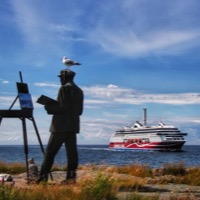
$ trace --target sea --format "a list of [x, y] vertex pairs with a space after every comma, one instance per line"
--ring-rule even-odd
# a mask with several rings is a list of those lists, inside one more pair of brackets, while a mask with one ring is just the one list
[[[167, 152], [148, 150], [115, 150], [109, 149], [107, 145], [78, 145], [79, 161], [79, 165], [83, 165], [94, 164], [99, 165], [103, 164], [108, 165], [120, 166], [133, 164], [146, 165], [152, 168], [157, 168], [161, 167], [167, 163], [169, 164], [182, 162], [187, 167], [200, 167], [200, 145], [183, 145], [182, 151], [176, 152]], [[15, 163], [13, 162], [25, 163], [24, 145], [0, 145], [0, 161], [8, 163]], [[36, 164], [39, 166], [41, 165], [43, 157], [43, 153], [41, 149], [40, 145], [28, 145], [28, 158], [34, 158]], [[54, 163], [61, 166], [66, 165], [66, 159], [65, 148], [63, 145], [56, 156]]]

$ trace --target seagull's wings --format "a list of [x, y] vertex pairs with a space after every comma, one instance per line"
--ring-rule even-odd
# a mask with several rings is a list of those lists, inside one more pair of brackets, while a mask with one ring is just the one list
[[62, 59], [62, 63], [67, 66], [69, 67], [75, 65], [81, 65], [81, 64], [68, 58], [65, 57], [65, 55]]

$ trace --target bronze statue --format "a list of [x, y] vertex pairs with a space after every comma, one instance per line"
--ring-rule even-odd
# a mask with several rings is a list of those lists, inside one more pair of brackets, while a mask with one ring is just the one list
[[63, 143], [65, 144], [66, 154], [68, 163], [67, 168], [67, 172], [65, 182], [72, 181], [76, 181], [76, 172], [78, 165], [77, 137], [76, 135], [80, 130], [80, 116], [83, 111], [83, 101], [84, 97], [83, 92], [73, 81], [75, 74], [76, 73], [68, 69], [66, 69], [61, 71], [58, 77], [60, 77], [61, 85], [57, 97], [57, 101], [50, 101], [45, 103], [45, 108], [48, 114], [52, 114], [53, 115], [51, 124], [50, 129], [51, 134], [46, 149], [45, 153], [40, 172], [40, 176], [36, 183], [40, 183], [43, 180], [48, 181], [48, 175], [50, 172], [56, 155]]

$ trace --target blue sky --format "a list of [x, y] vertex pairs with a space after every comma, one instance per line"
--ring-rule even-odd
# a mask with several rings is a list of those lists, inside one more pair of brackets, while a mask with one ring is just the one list
[[[55, 98], [60, 84], [57, 74], [65, 67], [60, 60], [64, 55], [83, 64], [80, 66], [74, 66], [72, 70], [76, 72], [75, 82], [83, 89], [85, 95], [84, 112], [81, 118], [81, 133], [78, 137], [78, 144], [108, 144], [109, 139], [114, 132], [123, 125], [129, 125], [138, 120], [143, 121], [143, 108], [148, 108], [148, 125], [157, 124], [160, 119], [167, 124], [177, 126], [184, 132], [188, 133], [187, 144], [200, 144], [200, 86], [199, 82], [200, 68], [200, 15], [199, 11], [200, 1], [196, 0], [170, 0], [166, 1], [154, 0], [106, 0], [98, 1], [86, 0], [82, 1], [76, 0], [44, 1], [38, 0], [0, 0], [0, 109], [8, 109], [17, 95], [15, 82], [19, 81], [19, 71], [22, 71], [24, 82], [28, 83], [34, 104], [34, 115], [43, 143], [46, 144], [49, 137], [49, 127], [51, 120], [51, 116], [47, 115], [43, 107], [36, 103], [37, 98], [42, 94]], [[20, 119], [3, 119], [0, 130], [1, 136], [0, 144], [23, 144]], [[29, 144], [39, 144], [31, 122], [27, 122]], [[20, 105], [16, 103], [14, 109], [18, 109]]]

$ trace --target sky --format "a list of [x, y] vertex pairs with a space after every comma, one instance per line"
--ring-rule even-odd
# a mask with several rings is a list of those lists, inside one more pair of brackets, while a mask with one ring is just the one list
[[[19, 71], [23, 72], [23, 82], [28, 83], [34, 106], [34, 116], [43, 144], [47, 143], [49, 136], [49, 128], [52, 116], [47, 114], [43, 107], [35, 102], [43, 94], [52, 98], [56, 98], [60, 83], [58, 76], [59, 71], [66, 68], [61, 61], [63, 55], [82, 64], [71, 68], [76, 73], [75, 82], [84, 92], [84, 111], [81, 117], [81, 130], [78, 136], [78, 144], [108, 144], [111, 136], [124, 125], [132, 125], [137, 120], [143, 122], [143, 108], [147, 108], [147, 125], [157, 125], [160, 120], [168, 125], [173, 125], [177, 127], [183, 132], [189, 134], [186, 138], [188, 145], [200, 145], [200, 86], [199, 82], [200, 68], [200, 14], [199, 10], [200, 0], [170, 0], [166, 1], [154, 0], [103, 0], [99, 1], [87, 0], [61, 0], [57, 1], [43, 0], [0, 0], [0, 109], [8, 109], [17, 95], [16, 82], [20, 82]], [[9, 144], [23, 144], [21, 121], [19, 119], [3, 118], [0, 129], [0, 145]], [[27, 119], [28, 144], [39, 144], [31, 121]], [[18, 100], [12, 109], [20, 109]]]

